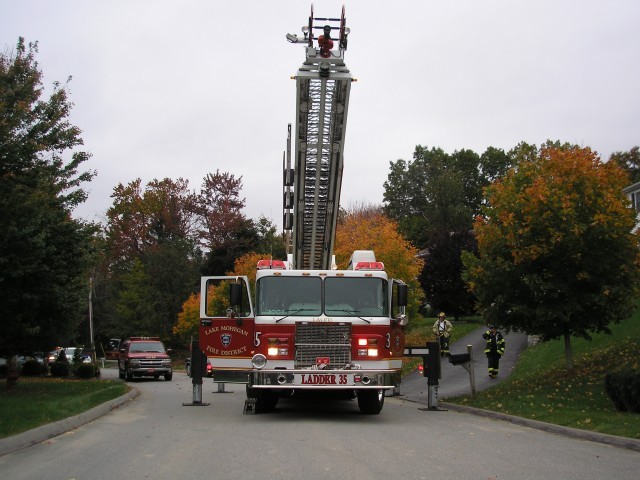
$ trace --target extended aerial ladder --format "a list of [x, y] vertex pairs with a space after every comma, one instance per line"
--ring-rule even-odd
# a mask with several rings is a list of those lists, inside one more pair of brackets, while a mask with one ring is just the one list
[[[308, 25], [302, 28], [303, 38], [289, 33], [286, 38], [292, 43], [301, 43], [305, 45], [306, 59], [297, 72], [296, 123], [293, 132], [290, 125], [284, 162], [284, 229], [292, 232], [291, 248], [292, 269], [327, 270], [334, 268], [332, 260], [343, 170], [343, 152], [351, 82], [355, 81], [344, 63], [344, 59], [349, 31], [343, 6], [341, 18], [314, 18], [312, 5]], [[295, 165], [292, 169], [291, 150], [292, 140], [295, 148]], [[314, 22], [322, 22], [324, 26], [315, 26]], [[323, 32], [316, 36], [317, 31]]]

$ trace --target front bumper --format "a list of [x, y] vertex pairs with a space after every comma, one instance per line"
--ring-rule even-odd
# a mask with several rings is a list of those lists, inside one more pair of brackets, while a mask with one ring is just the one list
[[400, 385], [401, 377], [400, 371], [395, 370], [284, 370], [280, 369], [274, 370], [251, 370], [248, 374], [249, 386], [256, 388], [283, 389], [391, 389]]
[[148, 376], [150, 377], [161, 376], [168, 374], [172, 374], [172, 367], [155, 367], [151, 368], [141, 367], [137, 367], [135, 368], [130, 368], [129, 370], [133, 376], [137, 377]]

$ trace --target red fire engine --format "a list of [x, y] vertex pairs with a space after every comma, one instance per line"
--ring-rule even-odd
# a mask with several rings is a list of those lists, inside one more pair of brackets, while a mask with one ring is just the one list
[[[390, 279], [372, 251], [355, 250], [347, 270], [337, 270], [333, 253], [343, 166], [343, 149], [350, 89], [353, 78], [343, 62], [349, 31], [343, 9], [341, 18], [315, 18], [312, 9], [308, 24], [302, 29], [304, 37], [288, 34], [288, 41], [305, 45], [306, 59], [296, 75], [297, 95], [296, 127], [293, 134], [290, 125], [284, 164], [284, 225], [290, 249], [287, 260], [261, 260], [256, 267], [255, 302], [247, 277], [202, 277], [201, 285], [199, 344], [212, 367], [215, 382], [247, 384], [246, 413], [271, 411], [282, 394], [305, 390], [340, 390], [356, 396], [361, 413], [378, 414], [384, 406], [384, 392], [399, 385], [405, 338], [407, 287], [401, 280]], [[291, 164], [291, 141], [295, 143], [295, 168]], [[320, 45], [314, 33], [317, 29], [322, 32]], [[323, 27], [314, 27], [314, 21], [323, 21]], [[337, 50], [327, 50], [329, 46], [337, 45]]]

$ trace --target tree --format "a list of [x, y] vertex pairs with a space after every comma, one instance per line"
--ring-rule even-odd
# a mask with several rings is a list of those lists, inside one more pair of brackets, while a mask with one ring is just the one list
[[418, 250], [402, 237], [398, 230], [398, 225], [383, 214], [382, 209], [378, 207], [365, 206], [356, 210], [346, 211], [338, 223], [336, 235], [335, 250], [336, 262], [339, 268], [346, 268], [354, 250], [373, 250], [378, 261], [382, 261], [390, 278], [402, 279], [408, 284], [410, 291], [410, 304], [408, 308], [408, 314], [415, 317], [423, 294], [417, 279], [423, 265], [423, 260], [417, 257]]
[[488, 204], [484, 210], [484, 216], [476, 218], [475, 227], [480, 257], [464, 254], [465, 277], [476, 296], [483, 315], [488, 322], [539, 335], [544, 340], [564, 338], [567, 369], [573, 367], [570, 336], [590, 337], [589, 332], [609, 331], [608, 325], [627, 316], [632, 309], [640, 276], [638, 238], [632, 231], [635, 224], [635, 215], [622, 191], [629, 178], [615, 162], [603, 163], [596, 153], [587, 148], [548, 142], [532, 159], [531, 149], [526, 149], [528, 157], [505, 177], [492, 185], [488, 191]]
[[629, 175], [631, 184], [640, 182], [640, 148], [636, 145], [627, 152], [615, 152], [611, 154], [609, 161], [614, 162], [625, 170]]
[[75, 149], [83, 144], [79, 127], [71, 125], [68, 119], [72, 105], [68, 99], [67, 88], [56, 82], [50, 97], [43, 100], [42, 74], [35, 59], [38, 50], [37, 43], [26, 44], [20, 37], [14, 54], [0, 54], [0, 212], [0, 356], [7, 356], [19, 351], [45, 350], [57, 343], [68, 341], [87, 309], [88, 271], [92, 257], [91, 244], [95, 226], [72, 219], [71, 212], [88, 197], [81, 185], [93, 179], [95, 172], [78, 172], [79, 167], [91, 155]]
[[[100, 270], [106, 275], [101, 281], [109, 285], [105, 290], [109, 293], [111, 302], [98, 304], [104, 309], [95, 313], [97, 318], [101, 315], [110, 320], [108, 327], [117, 336], [138, 335], [159, 335], [166, 339], [170, 336], [183, 302], [197, 287], [201, 255], [196, 247], [197, 235], [197, 219], [196, 196], [188, 187], [188, 181], [183, 179], [173, 180], [166, 178], [162, 180], [154, 179], [143, 188], [139, 178], [126, 185], [120, 184], [114, 188], [114, 203], [107, 213], [106, 243], [107, 253], [104, 257], [109, 266]], [[109, 319], [109, 311], [115, 311], [118, 317]]]
[[[475, 215], [479, 213], [483, 200], [483, 189], [514, 165], [515, 160], [500, 149], [490, 147], [480, 156], [470, 150], [464, 149], [448, 154], [438, 147], [430, 149], [417, 145], [411, 162], [400, 160], [391, 163], [389, 176], [384, 185], [385, 212], [398, 223], [400, 232], [429, 256], [419, 279], [429, 304], [456, 314], [468, 313], [472, 298], [461, 277], [461, 263], [459, 255], [464, 242], [465, 248], [474, 249], [474, 238], [468, 236]], [[465, 238], [463, 243], [453, 242]]]
[[197, 204], [197, 212], [199, 216], [199, 237], [202, 247], [207, 252], [207, 263], [202, 274], [209, 275], [220, 275], [233, 268], [234, 260], [251, 250], [258, 240], [257, 234], [252, 221], [246, 218], [242, 212], [246, 201], [239, 196], [242, 188], [242, 177], [237, 179], [231, 174], [226, 172], [220, 173], [218, 169], [215, 174], [209, 174], [204, 178]]
[[152, 249], [166, 241], [178, 238], [189, 240], [195, 244], [196, 234], [196, 196], [188, 187], [188, 180], [180, 178], [175, 181], [168, 178], [161, 180], [154, 179], [143, 188], [139, 178], [126, 185], [118, 184], [112, 193], [113, 205], [107, 211], [107, 224], [106, 235], [108, 240], [109, 258], [112, 264], [126, 269], [137, 259], [141, 259]]
[[178, 315], [178, 320], [176, 324], [173, 328], [173, 334], [185, 343], [193, 337], [197, 338], [199, 333], [198, 330], [200, 322], [200, 293], [196, 294], [191, 294], [185, 302], [183, 303], [182, 308]]
[[461, 258], [462, 251], [477, 252], [477, 244], [473, 231], [463, 231], [444, 234], [434, 239], [423, 255], [425, 264], [419, 277], [420, 284], [430, 305], [438, 311], [443, 310], [457, 319], [462, 315], [468, 315], [473, 312], [475, 304], [475, 297], [469, 290], [462, 277], [463, 266]]
[[254, 227], [257, 233], [257, 243], [254, 248], [254, 251], [271, 257], [275, 259], [286, 259], [286, 248], [283, 236], [277, 234], [277, 229], [273, 222], [262, 215], [254, 223]]

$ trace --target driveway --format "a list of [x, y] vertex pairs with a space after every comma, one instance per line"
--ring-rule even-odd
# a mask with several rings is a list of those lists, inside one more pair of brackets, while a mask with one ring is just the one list
[[[508, 377], [521, 353], [527, 346], [527, 335], [519, 332], [503, 333], [506, 344], [505, 354], [500, 361], [500, 372], [498, 377], [494, 379], [489, 378], [487, 368], [487, 359], [483, 352], [486, 344], [481, 335], [486, 331], [486, 326], [473, 331], [450, 345], [451, 354], [467, 353], [467, 345], [472, 345], [473, 366], [475, 377], [476, 390], [479, 391], [487, 389]], [[441, 400], [471, 393], [469, 374], [466, 369], [459, 365], [455, 366], [449, 363], [447, 358], [442, 358], [441, 367], [441, 377], [438, 388], [438, 399]], [[428, 404], [428, 397], [427, 378], [422, 376], [422, 373], [416, 370], [403, 377], [400, 392], [407, 400]]]

